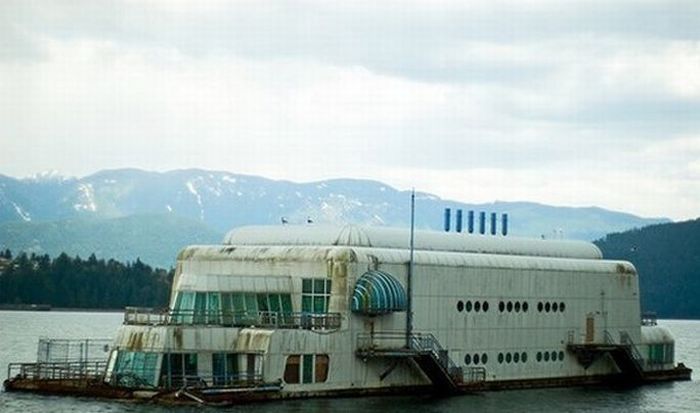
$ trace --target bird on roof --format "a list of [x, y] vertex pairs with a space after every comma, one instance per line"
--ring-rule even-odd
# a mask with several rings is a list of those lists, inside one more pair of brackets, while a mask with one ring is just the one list
[[311, 217], [307, 217], [306, 223], [308, 224], [312, 224], [313, 222], [312, 218]]
[[288, 221], [286, 217], [281, 217], [281, 223], [284, 225], [288, 224]]

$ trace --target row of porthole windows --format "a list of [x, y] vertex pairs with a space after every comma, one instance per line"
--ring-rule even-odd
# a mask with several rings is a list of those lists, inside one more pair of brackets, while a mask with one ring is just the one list
[[558, 302], [560, 303], [554, 302], [552, 303], [548, 302], [544, 303], [542, 302], [538, 302], [537, 308], [539, 313], [540, 312], [564, 312], [566, 307], [564, 302]]
[[487, 312], [489, 309], [489, 303], [486, 301], [481, 302], [479, 301], [473, 301], [475, 302], [469, 301], [464, 302], [460, 299], [457, 303], [457, 311], [460, 312], [464, 311], [469, 312], [473, 311], [476, 312], [481, 312], [479, 311]]
[[[459, 300], [457, 303], [457, 311], [460, 312], [464, 311], [469, 312], [473, 311], [478, 312], [482, 311], [486, 313], [489, 309], [489, 303], [486, 301], [465, 301]], [[528, 302], [517, 302], [507, 301], [509, 302], [500, 301], [498, 307], [500, 312], [528, 312], [529, 308]], [[566, 307], [565, 302], [552, 302], [538, 302], [537, 308], [539, 312], [564, 312]]]
[[526, 352], [520, 353], [517, 352], [513, 353], [498, 353], [498, 361], [500, 364], [504, 363], [512, 363], [510, 362], [517, 363], [521, 362], [523, 363], [527, 362], [528, 356]]
[[538, 362], [545, 361], [545, 362], [550, 361], [563, 361], [565, 357], [564, 351], [550, 351], [552, 352], [547, 351], [541, 352], [542, 351], [536, 353], [536, 359]]
[[529, 304], [526, 302], [518, 302], [520, 301], [514, 302], [508, 301], [507, 303], [502, 301], [499, 304], [499, 311], [502, 312], [514, 312], [512, 311], [519, 312], [522, 310], [522, 312], [527, 312], [529, 309]]
[[[528, 359], [528, 354], [525, 352], [518, 353], [517, 351], [513, 353], [499, 353], [497, 359], [499, 364], [508, 363], [526, 363]], [[536, 354], [536, 360], [539, 362], [544, 361], [546, 362], [551, 361], [563, 361], [565, 357], [565, 353], [562, 351], [547, 351], [543, 352], [539, 350]], [[474, 355], [466, 354], [464, 357], [464, 361], [465, 365], [475, 364], [473, 365], [486, 364], [488, 361], [488, 355], [485, 353], [481, 354], [475, 353]]]
[[485, 364], [488, 362], [488, 354], [484, 353], [480, 355], [478, 353], [472, 354], [474, 355], [466, 354], [464, 357], [464, 362], [467, 366], [473, 363], [474, 365]]

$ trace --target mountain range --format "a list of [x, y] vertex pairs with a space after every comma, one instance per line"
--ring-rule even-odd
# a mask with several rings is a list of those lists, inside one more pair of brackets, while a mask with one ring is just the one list
[[[306, 183], [300, 183], [226, 172], [191, 169], [160, 173], [133, 169], [102, 170], [82, 178], [65, 177], [58, 174], [43, 174], [21, 179], [0, 175], [0, 247], [55, 255], [61, 252], [86, 256], [93, 252], [102, 257], [133, 261], [137, 256], [151, 265], [171, 266], [178, 250], [187, 244], [219, 242], [226, 231], [237, 226], [259, 224], [280, 224], [282, 217], [291, 224], [311, 221], [315, 223], [408, 226], [410, 221], [410, 193], [377, 181], [349, 179], [337, 179]], [[428, 193], [416, 193], [416, 227], [441, 230], [444, 208], [471, 210], [509, 214], [509, 233], [518, 236], [594, 240], [606, 234], [670, 221], [664, 218], [642, 218], [631, 214], [594, 207], [581, 208], [552, 206], [530, 202], [496, 202], [484, 204], [472, 204], [443, 199]]]

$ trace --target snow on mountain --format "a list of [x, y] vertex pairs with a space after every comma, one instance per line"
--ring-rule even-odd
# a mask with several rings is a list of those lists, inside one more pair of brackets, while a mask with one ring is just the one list
[[[283, 216], [291, 223], [304, 223], [309, 217], [316, 223], [404, 226], [409, 225], [409, 194], [380, 182], [366, 180], [338, 179], [307, 183], [298, 183], [224, 172], [193, 169], [160, 173], [131, 169], [103, 170], [82, 178], [66, 178], [55, 172], [39, 174], [29, 178], [17, 179], [0, 175], [0, 222], [50, 221], [64, 219], [128, 217], [135, 214], [170, 213], [199, 221], [217, 231], [224, 232], [235, 226], [257, 224], [278, 224]], [[416, 225], [421, 228], [442, 229], [442, 208], [447, 207], [509, 213], [511, 218], [511, 234], [538, 237], [551, 234], [555, 229], [565, 237], [592, 240], [611, 232], [668, 221], [664, 219], [647, 219], [628, 214], [596, 208], [578, 208], [556, 207], [528, 202], [499, 202], [477, 205], [444, 200], [432, 194], [418, 193], [416, 197], [417, 210]]]

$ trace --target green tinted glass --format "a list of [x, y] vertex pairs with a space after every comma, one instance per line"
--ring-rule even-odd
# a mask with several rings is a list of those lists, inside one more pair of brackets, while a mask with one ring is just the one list
[[303, 355], [303, 383], [313, 383], [313, 355], [305, 354], [307, 355]]
[[308, 279], [304, 279], [303, 281], [302, 279], [302, 292], [305, 293], [311, 293], [312, 291], [312, 280]]
[[317, 294], [321, 294], [325, 293], [325, 280], [323, 279], [315, 279], [313, 282], [314, 286], [314, 290], [313, 292]]
[[292, 306], [291, 295], [289, 294], [282, 294], [281, 297], [281, 307], [283, 312], [287, 312], [288, 313], [292, 312]]

